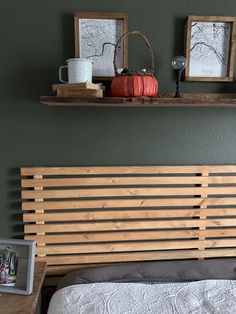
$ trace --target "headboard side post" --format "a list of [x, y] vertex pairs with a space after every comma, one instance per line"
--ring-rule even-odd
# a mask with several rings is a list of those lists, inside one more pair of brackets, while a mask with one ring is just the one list
[[[36, 209], [35, 212], [35, 214], [42, 214], [44, 213], [44, 209]], [[35, 189], [33, 190], [37, 191], [41, 191], [43, 190], [43, 186], [37, 186], [33, 188]], [[43, 221], [41, 217], [38, 222], [37, 220], [36, 223], [38, 225], [43, 225], [45, 223], [44, 220]], [[43, 176], [41, 175], [34, 175], [33, 178], [37, 180], [38, 179], [43, 179]], [[35, 202], [42, 202], [45, 200], [42, 198], [37, 198], [36, 197]], [[45, 243], [37, 243], [35, 244], [39, 247], [41, 247], [45, 246]], [[45, 235], [45, 233], [39, 232], [35, 234], [38, 236], [43, 235]], [[38, 254], [36, 255], [42, 257], [47, 256], [44, 254]]]
[[[207, 201], [208, 194], [204, 191], [201, 195], [202, 201], [200, 207], [200, 214], [199, 219], [203, 221], [206, 221], [206, 215], [204, 212], [205, 209], [207, 209], [207, 204], [206, 199]], [[206, 235], [205, 230], [206, 232], [206, 227], [204, 226], [200, 226], [199, 229], [199, 238], [200, 244], [199, 249], [200, 251], [204, 251], [205, 249], [205, 245], [204, 247], [201, 241], [206, 239]], [[204, 178], [209, 176], [209, 174], [208, 172], [205, 172], [201, 173], [201, 176], [204, 177]], [[202, 182], [201, 187], [204, 188], [208, 187], [208, 184]], [[205, 259], [203, 258], [199, 258], [199, 260]]]

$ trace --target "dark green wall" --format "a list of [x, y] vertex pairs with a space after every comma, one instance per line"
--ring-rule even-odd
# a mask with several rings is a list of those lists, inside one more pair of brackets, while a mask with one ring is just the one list
[[[170, 63], [175, 54], [182, 54], [183, 40], [183, 22], [187, 15], [236, 15], [236, 0], [206, 0], [202, 1], [184, 0], [175, 1], [171, 0], [86, 0], [81, 1], [77, 0], [20, 0], [2, 1], [0, 3], [0, 93], [1, 97], [0, 116], [1, 161], [0, 166], [0, 202], [1, 222], [0, 237], [10, 237], [22, 235], [19, 196], [19, 167], [24, 166], [44, 165], [46, 166], [65, 165], [170, 164], [195, 164], [210, 163], [215, 164], [236, 163], [236, 109], [214, 109], [192, 108], [167, 109], [75, 108], [51, 108], [39, 103], [39, 95], [49, 95], [51, 84], [57, 82], [57, 69], [67, 59], [74, 56], [73, 27], [73, 12], [78, 11], [107, 11], [126, 12], [129, 17], [129, 29], [142, 31], [148, 38], [153, 46], [157, 67], [156, 72], [160, 85], [160, 92], [174, 91], [175, 85]], [[190, 92], [235, 92], [236, 83], [216, 84], [182, 83], [182, 90]], [[131, 42], [130, 63], [135, 65], [141, 60], [143, 52], [134, 51], [134, 46]]]

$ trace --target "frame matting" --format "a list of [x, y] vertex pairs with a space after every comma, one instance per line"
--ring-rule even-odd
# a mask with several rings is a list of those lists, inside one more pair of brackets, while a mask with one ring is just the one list
[[[125, 13], [83, 12], [76, 12], [74, 15], [75, 41], [75, 55], [76, 57], [88, 59], [93, 61], [93, 78], [106, 79], [111, 79], [114, 75], [114, 66], [113, 64], [115, 44], [122, 35], [128, 31], [128, 17]], [[118, 53], [119, 67], [122, 69], [127, 66], [127, 40], [125, 39], [122, 44]]]
[[236, 35], [235, 28], [236, 17], [214, 16], [188, 16], [186, 23], [185, 55], [187, 61], [185, 73], [185, 79], [188, 81], [233, 81], [235, 50], [235, 39]]

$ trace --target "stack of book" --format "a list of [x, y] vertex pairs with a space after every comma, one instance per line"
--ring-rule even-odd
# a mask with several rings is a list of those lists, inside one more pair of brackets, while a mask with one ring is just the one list
[[58, 84], [53, 84], [52, 87], [53, 91], [57, 91], [57, 96], [64, 96], [71, 97], [69, 96], [86, 97], [103, 97], [103, 92], [105, 88], [102, 83], [92, 83], [87, 81], [87, 82], [82, 83], [78, 83]]

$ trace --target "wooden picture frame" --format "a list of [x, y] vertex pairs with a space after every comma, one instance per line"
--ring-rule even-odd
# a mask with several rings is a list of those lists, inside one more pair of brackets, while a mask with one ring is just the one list
[[[75, 50], [75, 57], [88, 59], [93, 61], [93, 79], [108, 80], [112, 79], [114, 76], [114, 64], [113, 66], [114, 48], [116, 43], [121, 36], [128, 31], [128, 15], [123, 13], [85, 12], [75, 12], [74, 17]], [[128, 60], [127, 39], [124, 39], [120, 49], [119, 58], [119, 68], [123, 69], [123, 68], [127, 67]]]
[[226, 82], [233, 81], [235, 50], [236, 26], [236, 17], [216, 16], [188, 16], [185, 25], [185, 55], [187, 62], [185, 72], [185, 81], [210, 81], [215, 82], [219, 81]]
[[[32, 293], [33, 287], [34, 268], [35, 260], [35, 241], [25, 240], [0, 239], [0, 250], [6, 250], [6, 248], [17, 254], [17, 269], [16, 274], [14, 280], [14, 285], [10, 286], [10, 284], [0, 284], [0, 292], [28, 295]], [[2, 267], [0, 267], [0, 277], [4, 273], [8, 275], [10, 271], [10, 265], [6, 265], [6, 270]], [[0, 260], [0, 266], [2, 266], [2, 260]]]

